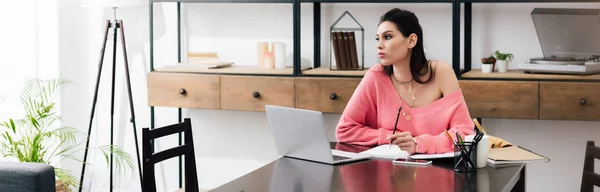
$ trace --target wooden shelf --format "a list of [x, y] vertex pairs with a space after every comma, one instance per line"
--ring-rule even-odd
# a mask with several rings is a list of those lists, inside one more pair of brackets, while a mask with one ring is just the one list
[[330, 70], [328, 66], [324, 67], [316, 68], [311, 68], [303, 70], [302, 74], [306, 76], [327, 76], [338, 77], [342, 76], [342, 77], [346, 76], [351, 77], [363, 77], [369, 69], [370, 68], [366, 68], [363, 70]]
[[167, 67], [160, 68], [156, 68], [155, 71], [160, 72], [170, 72], [191, 73], [195, 73], [218, 74], [229, 74], [252, 75], [293, 75], [293, 68], [277, 69], [265, 69], [259, 68], [255, 66], [237, 66], [233, 65], [235, 66], [223, 68], [207, 69], [181, 68]]
[[526, 73], [522, 71], [516, 70], [510, 70], [506, 73], [492, 72], [494, 73], [484, 73], [479, 69], [474, 69], [470, 71], [462, 74], [461, 77], [463, 79], [477, 79], [500, 80], [547, 80], [570, 81], [600, 81], [600, 74], [590, 75], [571, 75], [549, 74], [532, 74]]

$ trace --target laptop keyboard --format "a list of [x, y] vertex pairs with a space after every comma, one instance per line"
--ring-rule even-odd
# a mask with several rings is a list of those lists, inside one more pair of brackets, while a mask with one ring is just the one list
[[351, 158], [341, 156], [333, 155], [333, 159], [334, 161], [338, 161], [342, 160], [351, 159]]

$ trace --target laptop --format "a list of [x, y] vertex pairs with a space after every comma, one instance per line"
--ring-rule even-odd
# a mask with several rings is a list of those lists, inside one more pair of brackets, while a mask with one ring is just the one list
[[368, 155], [331, 149], [324, 126], [323, 115], [321, 112], [280, 106], [266, 105], [265, 108], [270, 126], [273, 132], [276, 148], [279, 154], [283, 156], [328, 164], [338, 164], [367, 159], [371, 156]]

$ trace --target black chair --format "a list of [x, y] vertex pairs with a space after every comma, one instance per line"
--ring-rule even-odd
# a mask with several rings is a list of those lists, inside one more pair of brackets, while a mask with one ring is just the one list
[[[156, 192], [155, 169], [155, 164], [165, 160], [183, 155], [185, 156], [185, 161], [184, 163], [185, 167], [184, 192], [198, 192], [199, 190], [193, 141], [191, 126], [191, 120], [185, 117], [184, 122], [150, 130], [149, 128], [143, 128], [142, 134], [143, 142], [143, 192]], [[155, 139], [182, 132], [184, 135], [184, 144], [176, 147], [159, 152], [153, 153], [153, 148], [152, 141]], [[182, 191], [180, 188], [178, 191]]]
[[600, 175], [594, 172], [594, 160], [596, 159], [600, 159], [600, 147], [595, 146], [595, 145], [594, 141], [587, 141], [585, 156], [583, 172], [581, 186], [581, 192], [593, 192], [594, 188], [594, 186], [600, 187]]

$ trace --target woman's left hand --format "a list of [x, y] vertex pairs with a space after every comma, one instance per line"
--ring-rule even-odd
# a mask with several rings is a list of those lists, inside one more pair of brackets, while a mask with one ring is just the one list
[[393, 140], [392, 144], [394, 145], [398, 145], [399, 146], [401, 150], [405, 151], [412, 155], [416, 152], [415, 150], [416, 144], [410, 132], [400, 132], [402, 133], [397, 133], [388, 137], [389, 140]]

